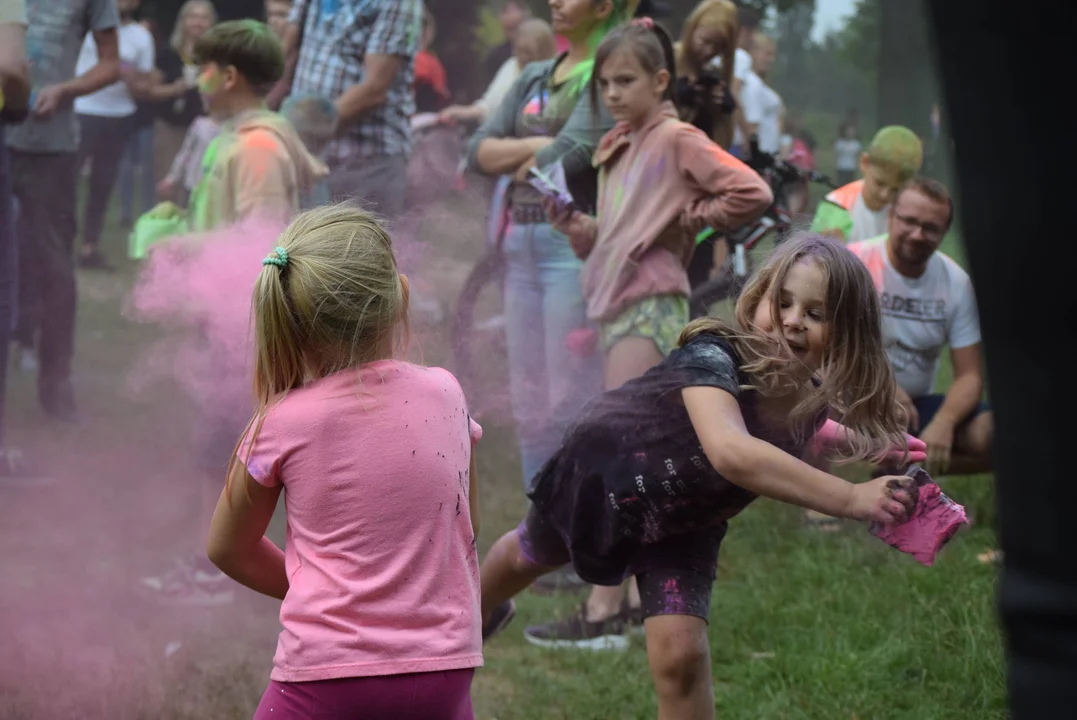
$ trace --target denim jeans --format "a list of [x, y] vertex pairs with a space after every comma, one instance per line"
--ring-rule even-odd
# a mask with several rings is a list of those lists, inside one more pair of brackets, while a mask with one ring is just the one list
[[581, 265], [565, 237], [546, 224], [511, 225], [503, 242], [507, 265], [505, 285], [505, 314], [511, 397], [516, 424], [525, 487], [529, 489], [535, 476], [560, 444], [564, 434], [584, 404], [601, 390], [601, 359], [599, 355], [580, 357], [569, 351], [565, 342], [569, 332], [588, 325], [579, 280]]
[[11, 169], [4, 137], [4, 128], [0, 124], [0, 449], [3, 449], [3, 427], [8, 366], [8, 353], [15, 315], [17, 268], [17, 249], [15, 241], [13, 203], [11, 184]]
[[[121, 220], [128, 225], [154, 207], [156, 195], [154, 160], [154, 128], [152, 123], [136, 129], [127, 142], [119, 170], [119, 177], [118, 181], [121, 206]], [[135, 206], [135, 192], [139, 193], [139, 205]]]

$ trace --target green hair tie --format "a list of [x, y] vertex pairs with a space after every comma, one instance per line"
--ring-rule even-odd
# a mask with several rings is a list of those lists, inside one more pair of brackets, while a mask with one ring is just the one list
[[262, 260], [262, 266], [273, 265], [283, 269], [287, 266], [289, 258], [287, 251], [282, 247], [277, 246], [274, 251], [276, 256], [271, 255]]

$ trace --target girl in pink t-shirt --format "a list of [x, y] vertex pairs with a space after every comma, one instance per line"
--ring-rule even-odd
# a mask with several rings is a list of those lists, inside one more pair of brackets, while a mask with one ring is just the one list
[[[270, 681], [254, 719], [323, 717], [452, 720], [473, 717], [469, 693], [474, 668], [482, 666], [478, 567], [475, 545], [478, 517], [473, 448], [482, 431], [470, 418], [461, 388], [449, 372], [399, 361], [408, 330], [408, 281], [398, 272], [389, 236], [370, 214], [349, 206], [330, 206], [306, 212], [295, 219], [264, 263], [254, 291], [255, 377], [257, 407], [230, 466], [226, 486], [212, 520], [208, 548], [210, 558], [226, 574], [253, 590], [282, 600], [280, 633]], [[285, 489], [287, 532], [283, 551], [263, 535]]]

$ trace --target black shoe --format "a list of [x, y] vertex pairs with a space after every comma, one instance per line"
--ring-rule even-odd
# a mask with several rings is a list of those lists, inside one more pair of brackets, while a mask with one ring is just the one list
[[99, 250], [95, 248], [87, 253], [81, 255], [79, 262], [80, 266], [85, 269], [93, 269], [107, 271], [112, 271], [116, 268], [109, 263], [105, 257]]
[[49, 418], [60, 422], [71, 423], [77, 423], [80, 418], [75, 404], [73, 388], [69, 379], [55, 382], [44, 381], [39, 383], [38, 390], [40, 404], [43, 410]]
[[577, 593], [589, 587], [570, 567], [570, 565], [542, 576], [533, 583], [530, 588], [533, 593], [543, 596], [558, 594], [572, 594]]
[[500, 633], [510, 624], [516, 613], [515, 605], [514, 601], [510, 599], [499, 604], [494, 610], [490, 618], [482, 629], [482, 639], [484, 643], [489, 639]]

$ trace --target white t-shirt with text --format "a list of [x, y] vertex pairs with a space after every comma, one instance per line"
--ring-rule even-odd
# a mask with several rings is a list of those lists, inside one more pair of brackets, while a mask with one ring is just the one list
[[[75, 111], [81, 115], [122, 118], [133, 115], [136, 111], [136, 104], [122, 79], [98, 91], [75, 100]], [[124, 68], [142, 72], [153, 71], [155, 62], [155, 44], [151, 33], [139, 23], [128, 23], [118, 28], [118, 47], [121, 64]], [[92, 35], [87, 33], [82, 46], [76, 68], [76, 73], [79, 77], [98, 63], [97, 47]]]
[[886, 251], [887, 234], [866, 241], [849, 245], [849, 249], [863, 261], [871, 274], [879, 295], [882, 313], [882, 332], [885, 349], [899, 386], [914, 399], [931, 393], [939, 366], [942, 349], [947, 346], [958, 350], [982, 342], [976, 302], [969, 275], [952, 259], [940, 251], [933, 255], [924, 274], [918, 278], [904, 277], [892, 267]]

